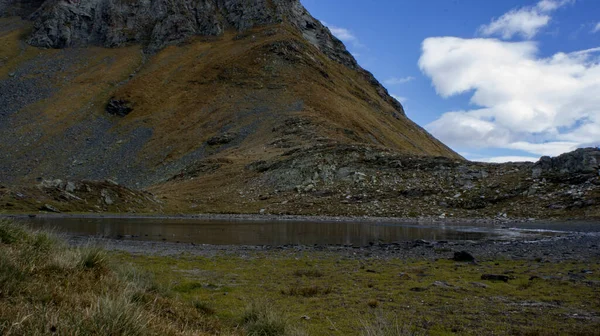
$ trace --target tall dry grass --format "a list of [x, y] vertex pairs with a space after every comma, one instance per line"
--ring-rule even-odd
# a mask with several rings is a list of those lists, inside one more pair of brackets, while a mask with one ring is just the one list
[[150, 274], [144, 273], [126, 265], [114, 265], [105, 251], [98, 246], [71, 247], [51, 233], [32, 231], [17, 223], [0, 219], [0, 335], [45, 335], [49, 334], [78, 335], [210, 335], [227, 333], [226, 328], [220, 325], [216, 319], [211, 319], [193, 306], [168, 295], [168, 291], [155, 283]]

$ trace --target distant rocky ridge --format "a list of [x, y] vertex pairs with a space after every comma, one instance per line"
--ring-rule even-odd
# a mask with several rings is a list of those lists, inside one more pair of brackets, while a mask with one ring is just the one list
[[138, 1], [118, 0], [48, 0], [43, 2], [38, 0], [0, 0], [0, 13], [27, 16], [33, 8], [40, 7], [28, 17], [34, 21], [34, 30], [27, 41], [33, 46], [49, 48], [81, 47], [95, 45], [113, 48], [135, 43], [143, 43], [148, 51], [156, 51], [168, 45], [178, 44], [193, 36], [218, 36], [229, 30], [243, 32], [258, 26], [286, 23], [296, 28], [306, 40], [316, 47], [331, 59], [363, 74], [376, 89], [380, 96], [404, 115], [403, 107], [398, 101], [390, 96], [387, 91], [375, 78], [371, 73], [361, 68], [342, 42], [338, 39], [318, 20], [311, 16], [298, 0], [256, 0], [252, 1], [238, 0], [147, 0]]

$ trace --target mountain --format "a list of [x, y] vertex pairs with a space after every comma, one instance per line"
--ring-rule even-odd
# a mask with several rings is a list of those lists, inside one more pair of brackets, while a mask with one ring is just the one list
[[[0, 142], [0, 198], [6, 211], [25, 211], [47, 205], [63, 211], [133, 211], [271, 213], [379, 215], [410, 216], [446, 211], [443, 205], [428, 206], [434, 194], [451, 198], [464, 180], [454, 169], [485, 171], [497, 170], [467, 162], [406, 117], [403, 108], [369, 72], [361, 68], [342, 43], [322, 23], [311, 16], [298, 0], [45, 0], [0, 0]], [[129, 199], [122, 188], [129, 188], [135, 196]], [[155, 196], [147, 198], [140, 190], [151, 192]], [[69, 181], [76, 187], [66, 190]], [[78, 194], [77, 189], [94, 195]]]

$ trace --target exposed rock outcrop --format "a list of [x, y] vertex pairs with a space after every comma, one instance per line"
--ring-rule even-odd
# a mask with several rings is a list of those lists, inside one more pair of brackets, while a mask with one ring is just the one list
[[123, 117], [127, 115], [133, 111], [133, 108], [131, 107], [131, 103], [125, 100], [123, 100], [112, 98], [108, 103], [106, 107], [106, 109], [107, 113], [121, 117]]
[[566, 175], [579, 174], [600, 174], [600, 149], [594, 148], [582, 148], [575, 151], [563, 154], [557, 157], [553, 158], [546, 156], [541, 158], [539, 162], [537, 162], [534, 168], [534, 175], [536, 171], [542, 174], [547, 173]]
[[[47, 0], [32, 17], [35, 23], [33, 32], [28, 41], [33, 46], [52, 48], [62, 48], [74, 46], [100, 45], [106, 47], [118, 47], [133, 43], [143, 43], [149, 51], [155, 51], [169, 45], [182, 43], [194, 35], [211, 36], [218, 36], [231, 29], [241, 32], [259, 26], [286, 23], [297, 29], [304, 38], [333, 60], [361, 73], [376, 89], [379, 95], [394, 107], [400, 115], [404, 115], [403, 108], [374, 77], [371, 73], [361, 68], [342, 42], [338, 39], [318, 20], [311, 16], [298, 0], [259, 0], [253, 1], [231, 0], [151, 0], [137, 1], [115, 0]], [[16, 3], [23, 4], [36, 2], [30, 0], [12, 1]]]

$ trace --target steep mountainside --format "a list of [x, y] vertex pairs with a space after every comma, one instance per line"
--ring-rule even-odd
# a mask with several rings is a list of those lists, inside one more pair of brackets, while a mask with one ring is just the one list
[[[60, 210], [99, 211], [147, 211], [154, 206], [156, 211], [253, 212], [353, 214], [377, 214], [369, 202], [380, 202], [379, 197], [364, 197], [357, 211], [340, 202], [355, 197], [354, 192], [368, 193], [390, 189], [387, 199], [395, 205], [382, 213], [389, 215], [422, 214], [407, 208], [402, 192], [410, 189], [404, 174], [420, 176], [424, 166], [452, 169], [466, 166], [466, 161], [407, 118], [402, 107], [368, 71], [362, 69], [340, 41], [296, 0], [45, 0], [0, 0], [0, 95], [0, 185], [0, 210], [25, 211], [47, 201]], [[84, 195], [68, 192], [82, 201], [76, 204], [64, 190], [45, 187], [54, 181], [110, 180], [86, 203]], [[153, 192], [157, 197], [127, 199], [114, 185]], [[107, 204], [105, 195], [112, 193], [142, 206]], [[453, 193], [453, 187], [446, 186], [443, 193]], [[377, 178], [386, 171], [390, 180]], [[424, 160], [439, 164], [412, 164]], [[67, 182], [53, 182], [49, 185], [64, 186]], [[321, 202], [328, 203], [328, 207], [313, 206]]]
[[13, 18], [3, 19], [0, 38], [4, 46], [2, 58], [0, 148], [3, 183], [31, 181], [37, 178], [111, 179], [132, 187], [144, 187], [165, 181], [203, 158], [229, 156], [244, 163], [276, 156], [290, 149], [322, 143], [349, 143], [379, 145], [418, 155], [458, 156], [405, 117], [403, 109], [369, 73], [359, 67], [340, 41], [335, 38], [296, 1], [113, 1], [61, 1], [45, 1], [30, 17], [34, 23]]

